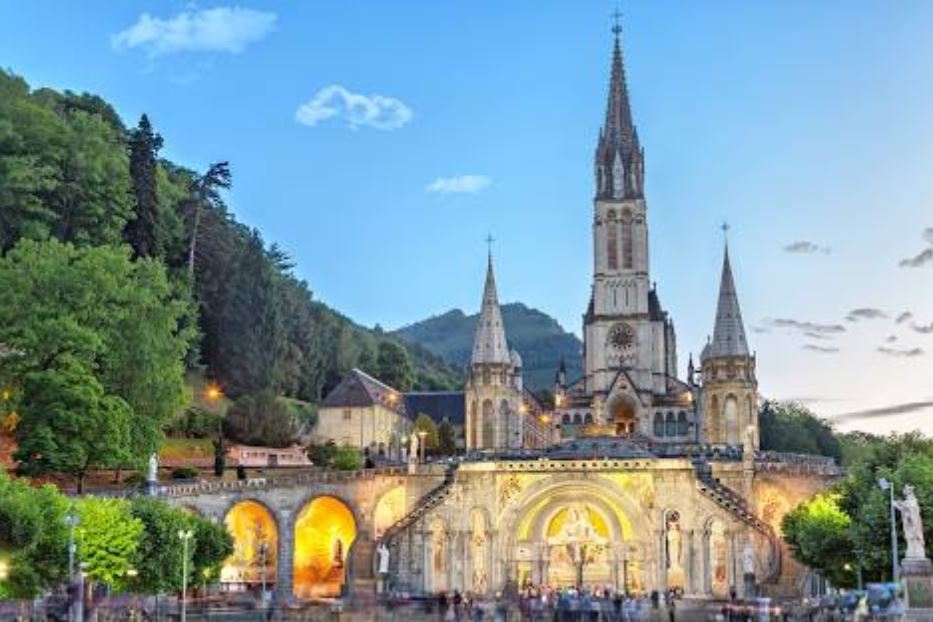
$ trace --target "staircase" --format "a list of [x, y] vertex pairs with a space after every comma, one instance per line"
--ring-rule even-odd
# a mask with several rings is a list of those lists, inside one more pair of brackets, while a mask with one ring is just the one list
[[389, 545], [395, 537], [413, 524], [431, 510], [440, 504], [449, 494], [456, 479], [457, 465], [450, 465], [447, 470], [444, 481], [416, 502], [414, 509], [384, 531], [381, 537], [381, 541]]
[[770, 526], [757, 516], [744, 497], [737, 492], [726, 486], [713, 477], [709, 464], [704, 461], [696, 461], [694, 465], [697, 478], [697, 489], [700, 493], [737, 518], [754, 529], [768, 540], [770, 547], [769, 565], [760, 581], [763, 584], [775, 584], [779, 582], [781, 574], [782, 560], [781, 542], [778, 536]]

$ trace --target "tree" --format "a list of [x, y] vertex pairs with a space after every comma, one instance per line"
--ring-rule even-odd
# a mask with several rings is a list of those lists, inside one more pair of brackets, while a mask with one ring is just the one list
[[822, 493], [785, 515], [782, 521], [782, 532], [794, 556], [797, 560], [815, 570], [830, 580], [836, 587], [849, 587], [855, 585], [855, 555], [849, 535], [852, 519], [839, 508], [840, 497], [839, 493]]
[[362, 456], [358, 449], [350, 447], [342, 447], [336, 449], [333, 459], [333, 467], [339, 470], [344, 471], [358, 470], [362, 468]]
[[424, 432], [423, 438], [419, 433], [419, 441], [424, 443], [426, 451], [433, 451], [437, 449], [439, 445], [439, 434], [438, 427], [432, 418], [426, 414], [420, 413], [416, 418], [413, 426], [415, 433]]
[[205, 581], [215, 580], [219, 577], [221, 568], [224, 562], [234, 551], [233, 539], [222, 522], [214, 522], [202, 516], [192, 515], [188, 517], [194, 534], [193, 561], [191, 576], [201, 577]]
[[389, 340], [384, 340], [379, 343], [376, 362], [377, 376], [382, 382], [400, 391], [409, 391], [414, 383], [414, 372], [407, 351], [399, 343]]
[[202, 212], [205, 207], [222, 207], [222, 201], [219, 190], [231, 188], [232, 180], [228, 162], [222, 161], [210, 165], [205, 173], [193, 180], [190, 188], [192, 220], [191, 231], [189, 238], [188, 263], [188, 270], [192, 277], [195, 273], [195, 262]]
[[43, 592], [59, 584], [64, 578], [66, 563], [66, 551], [67, 533], [63, 519], [67, 508], [67, 501], [52, 484], [36, 489], [22, 481], [12, 480], [0, 468], [0, 550], [9, 555], [8, 577], [0, 582], [0, 599], [14, 598], [23, 599], [35, 598]]
[[446, 418], [438, 427], [438, 449], [440, 454], [445, 455], [452, 455], [456, 454], [456, 431], [454, 427]]
[[16, 429], [21, 470], [33, 474], [62, 470], [81, 477], [90, 467], [140, 466], [156, 448], [161, 436], [161, 429], [182, 402], [184, 394], [184, 356], [193, 335], [179, 326], [190, 313], [189, 304], [172, 288], [161, 264], [153, 260], [130, 261], [128, 248], [99, 247], [79, 248], [55, 241], [41, 242], [23, 240], [0, 260], [0, 288], [5, 297], [0, 310], [0, 341], [18, 355], [0, 359], [0, 379], [14, 388], [14, 406], [20, 417]]
[[761, 449], [785, 452], [821, 455], [834, 458], [838, 460], [842, 458], [842, 448], [839, 440], [830, 425], [799, 403], [791, 402], [779, 402], [767, 400], [761, 406], [759, 417]]
[[90, 579], [109, 585], [116, 589], [124, 587], [128, 572], [138, 560], [136, 556], [144, 526], [141, 520], [131, 515], [130, 505], [126, 500], [88, 497], [81, 500], [78, 505], [78, 511], [81, 521], [75, 529], [76, 554], [78, 559], [87, 566], [87, 574]]
[[283, 403], [269, 390], [253, 395], [242, 396], [229, 409], [224, 424], [224, 435], [238, 443], [249, 445], [259, 445], [273, 447], [287, 447], [296, 441], [296, 426], [287, 406]]
[[159, 219], [160, 214], [159, 197], [157, 186], [157, 155], [163, 144], [162, 137], [154, 132], [147, 115], [143, 114], [137, 127], [129, 133], [129, 167], [135, 201], [135, 217], [127, 224], [126, 238], [132, 247], [135, 257], [161, 256], [163, 248], [159, 235], [161, 230]]
[[[138, 574], [132, 585], [134, 591], [147, 594], [156, 594], [180, 591], [182, 579], [183, 544], [178, 537], [179, 531], [188, 529], [190, 520], [187, 514], [170, 506], [163, 501], [152, 497], [135, 497], [129, 508], [129, 514], [142, 525], [141, 532], [133, 563]], [[188, 558], [186, 562], [190, 565], [194, 557], [194, 546], [188, 550]]]

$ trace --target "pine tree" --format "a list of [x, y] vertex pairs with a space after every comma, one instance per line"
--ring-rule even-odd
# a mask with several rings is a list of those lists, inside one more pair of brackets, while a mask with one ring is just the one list
[[157, 155], [162, 146], [162, 137], [154, 132], [147, 115], [143, 114], [137, 127], [129, 133], [130, 171], [135, 199], [135, 218], [127, 224], [126, 237], [133, 249], [135, 257], [160, 256], [162, 251], [159, 236], [159, 211], [157, 185]]

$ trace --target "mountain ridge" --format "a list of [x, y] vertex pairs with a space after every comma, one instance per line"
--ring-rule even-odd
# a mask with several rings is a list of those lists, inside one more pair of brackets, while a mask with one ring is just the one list
[[[556, 319], [539, 310], [518, 301], [501, 305], [509, 347], [518, 351], [522, 358], [525, 382], [531, 390], [552, 389], [561, 358], [565, 360], [568, 380], [572, 380], [582, 375], [582, 341], [575, 335], [565, 330]], [[397, 328], [391, 334], [406, 342], [419, 345], [450, 363], [462, 369], [468, 365], [471, 353], [474, 334], [480, 313], [467, 315], [462, 309], [455, 308]]]

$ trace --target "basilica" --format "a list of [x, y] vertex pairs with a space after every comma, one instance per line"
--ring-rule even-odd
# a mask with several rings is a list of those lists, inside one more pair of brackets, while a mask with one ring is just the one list
[[[542, 405], [522, 384], [522, 355], [510, 347], [498, 300], [493, 258], [490, 254], [467, 380], [459, 392], [404, 394], [355, 369], [324, 401], [317, 428], [322, 437], [387, 459], [375, 468], [348, 473], [319, 470], [242, 481], [168, 486], [161, 491], [175, 502], [226, 522], [236, 548], [221, 574], [231, 590], [268, 580], [282, 600], [345, 596], [368, 591], [428, 594], [457, 591], [483, 595], [511, 592], [528, 583], [562, 586], [578, 585], [636, 593], [675, 590], [686, 598], [704, 600], [756, 595], [799, 596], [810, 592], [818, 578], [793, 561], [781, 536], [780, 522], [788, 511], [838, 478], [841, 472], [830, 459], [760, 451], [756, 364], [747, 342], [728, 250], [724, 250], [712, 335], [702, 349], [698, 369], [690, 359], [685, 377], [679, 378], [675, 325], [650, 277], [647, 199], [644, 194], [645, 156], [629, 103], [619, 28], [615, 30], [605, 119], [596, 142], [594, 168], [592, 293], [583, 313], [584, 371], [581, 378], [568, 378], [563, 367], [556, 373], [553, 404]], [[411, 434], [413, 413], [433, 411], [460, 427], [464, 451], [454, 459], [426, 462], [418, 456], [416, 435]]]

